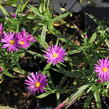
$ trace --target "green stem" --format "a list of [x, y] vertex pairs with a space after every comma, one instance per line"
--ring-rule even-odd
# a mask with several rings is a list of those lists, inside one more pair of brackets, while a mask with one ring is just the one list
[[50, 85], [52, 88], [53, 89], [55, 89], [55, 86], [52, 79], [50, 72], [48, 70], [47, 74], [49, 81], [48, 81]]
[[44, 68], [43, 72], [41, 73], [43, 74], [47, 74], [49, 81], [49, 83], [53, 89], [55, 89], [55, 85], [54, 84], [50, 73], [49, 70], [51, 68], [51, 64], [49, 62]]
[[19, 32], [19, 23], [17, 26], [16, 32]]
[[44, 68], [42, 73], [45, 74], [47, 70], [48, 71], [51, 67], [51, 63], [50, 63], [46, 64], [46, 66]]
[[49, 7], [50, 1], [51, 0], [48, 0], [47, 3], [47, 10], [49, 10], [49, 9], [50, 5]]
[[90, 59], [86, 52], [82, 49], [84, 48], [81, 48], [88, 62], [90, 66], [91, 71], [93, 71], [93, 67], [92, 67]]

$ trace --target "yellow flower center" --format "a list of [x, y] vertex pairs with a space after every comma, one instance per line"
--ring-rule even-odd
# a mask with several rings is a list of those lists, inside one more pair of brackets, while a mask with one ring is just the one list
[[105, 66], [104, 68], [102, 68], [103, 73], [104, 72], [108, 72], [108, 70]]
[[16, 44], [15, 43], [15, 41], [14, 40], [10, 40], [9, 44], [10, 43], [12, 45]]
[[40, 87], [41, 83], [37, 81], [35, 85], [37, 88]]
[[53, 55], [54, 58], [57, 58], [58, 56], [57, 52], [56, 54], [55, 52]]
[[24, 45], [25, 42], [23, 41], [19, 41], [19, 44]]

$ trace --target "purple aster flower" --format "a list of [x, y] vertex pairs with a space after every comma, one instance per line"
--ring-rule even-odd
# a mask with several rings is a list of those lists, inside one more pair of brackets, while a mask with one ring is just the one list
[[97, 62], [97, 64], [95, 64], [95, 68], [94, 71], [97, 72], [97, 76], [98, 76], [100, 81], [102, 82], [105, 81], [103, 82], [108, 81], [109, 81], [109, 59], [107, 58], [103, 59], [99, 59]]
[[0, 27], [0, 37], [3, 33], [3, 27], [1, 22]]
[[44, 88], [48, 85], [47, 81], [46, 77], [47, 79], [47, 76], [42, 74], [43, 73], [38, 73], [37, 71], [34, 75], [34, 72], [31, 72], [31, 75], [26, 77], [28, 78], [25, 80], [25, 84], [27, 85], [27, 89], [31, 94], [35, 94], [35, 92], [39, 92], [37, 93], [41, 92], [42, 93], [46, 91]]
[[27, 40], [25, 36], [23, 36], [19, 31], [16, 35], [19, 47], [26, 48], [27, 48], [31, 45], [30, 44]]
[[7, 48], [7, 50], [13, 52], [19, 49], [17, 47], [17, 42], [15, 37], [15, 33], [9, 32], [11, 33], [4, 33], [2, 38], [1, 41], [1, 42], [5, 43], [3, 44], [3, 48]]
[[63, 48], [56, 45], [52, 46], [51, 46], [44, 52], [47, 54], [44, 55], [47, 60], [48, 63], [52, 63], [54, 65], [60, 62], [64, 62], [64, 57], [66, 56], [66, 52], [64, 48], [63, 50]]
[[22, 31], [23, 32], [18, 32], [16, 36], [18, 40], [18, 43], [19, 47], [26, 48], [30, 47], [31, 43], [31, 42], [35, 42], [35, 40], [33, 36], [28, 34], [25, 30], [24, 28]]

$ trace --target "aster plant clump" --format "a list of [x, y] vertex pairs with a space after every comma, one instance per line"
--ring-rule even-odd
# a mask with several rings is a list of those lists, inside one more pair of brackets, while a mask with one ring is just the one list
[[[39, 99], [46, 97], [50, 94], [54, 96], [55, 94], [57, 108], [53, 107], [53, 109], [69, 108], [72, 104], [78, 103], [78, 100], [82, 100], [82, 105], [80, 106], [84, 109], [93, 108], [91, 104], [95, 103], [94, 109], [102, 109], [101, 101], [103, 96], [109, 98], [108, 87], [109, 89], [109, 52], [108, 54], [109, 48], [109, 27], [105, 23], [98, 20], [92, 16], [87, 14], [85, 15], [97, 24], [97, 26], [92, 32], [89, 26], [90, 32], [86, 31], [82, 28], [76, 23], [72, 21], [70, 23], [69, 19], [75, 19], [75, 18], [79, 20], [78, 16], [69, 12], [63, 11], [63, 13], [58, 15], [54, 12], [50, 6], [50, 0], [39, 0], [39, 6], [32, 5], [28, 4], [30, 0], [25, 1], [21, 0], [21, 4], [19, 5], [11, 4], [16, 7], [16, 11], [12, 15], [9, 11], [8, 13], [3, 6], [4, 12], [3, 10], [4, 16], [0, 21], [0, 76], [1, 84], [4, 79], [5, 75], [11, 78], [16, 77], [25, 80], [23, 81], [25, 92], [21, 95], [27, 95], [35, 97]], [[8, 1], [4, 6], [7, 4], [9, 5], [12, 3]], [[63, 95], [65, 100], [63, 102]]]

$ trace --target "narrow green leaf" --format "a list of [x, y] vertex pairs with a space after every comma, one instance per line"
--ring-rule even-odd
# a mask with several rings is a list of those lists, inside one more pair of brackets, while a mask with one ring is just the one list
[[0, 9], [6, 17], [7, 16], [9, 15], [6, 9], [1, 5], [0, 4]]
[[91, 103], [92, 97], [93, 96], [89, 95], [88, 96], [85, 101], [84, 104], [83, 109], [87, 109], [90, 103]]
[[38, 96], [35, 97], [37, 98], [43, 98], [49, 95], [51, 95], [49, 94], [56, 92], [53, 90], [51, 91], [49, 91], [45, 93], [41, 94]]
[[30, 54], [38, 57], [42, 57], [42, 55], [36, 52], [29, 50], [27, 50], [28, 54], [29, 52]]
[[92, 43], [96, 40], [97, 34], [95, 33], [94, 32], [89, 41], [89, 43]]
[[47, 27], [45, 26], [44, 25], [42, 30], [41, 37], [41, 41], [44, 42], [45, 42], [46, 36]]
[[69, 15], [70, 15], [70, 12], [66, 12], [68, 13], [60, 14], [60, 15], [55, 17], [55, 18], [52, 19], [53, 22], [56, 22], [61, 20], [65, 18]]
[[77, 49], [68, 51], [67, 54], [70, 54], [68, 55], [73, 54], [71, 55], [78, 53], [82, 52], [81, 51], [81, 49], [79, 48]]
[[13, 78], [16, 77], [9, 72], [3, 72], [3, 74], [9, 77]]
[[7, 106], [0, 106], [0, 109], [14, 109], [16, 108], [12, 108]]
[[79, 88], [78, 91], [70, 96], [68, 101], [67, 104], [66, 109], [71, 106], [74, 102], [84, 94], [85, 88], [86, 90], [89, 86], [89, 84], [85, 85], [84, 85]]
[[17, 67], [13, 68], [13, 70], [17, 73], [23, 74], [27, 73], [23, 70]]
[[28, 0], [22, 5], [21, 10], [21, 12], [23, 12], [27, 5], [30, 0]]
[[67, 40], [64, 38], [59, 38], [59, 40], [61, 40], [63, 42], [67, 43]]
[[27, 0], [26, 2], [22, 4], [23, 3], [18, 4], [17, 7], [16, 12], [14, 13], [18, 14], [19, 12], [23, 12], [27, 5], [30, 0]]
[[[85, 13], [88, 17], [92, 19], [96, 24], [99, 24], [98, 18], [97, 20], [96, 17], [88, 13]], [[93, 0], [89, 0], [91, 1]]]
[[18, 14], [21, 10], [21, 4], [18, 4], [17, 6], [17, 10], [16, 8], [15, 14]]
[[48, 63], [44, 68], [43, 72], [49, 70], [51, 66], [51, 63]]
[[11, 5], [12, 7], [12, 5], [17, 3], [19, 1], [17, 0], [7, 0], [6, 3], [7, 5]]
[[94, 97], [96, 102], [97, 109], [102, 109], [100, 96], [98, 92], [95, 91], [94, 93]]
[[[27, 19], [35, 19], [37, 17], [32, 13], [31, 13], [27, 15]], [[36, 27], [37, 28], [38, 28], [37, 25], [32, 29], [37, 31]]]
[[48, 45], [46, 41], [42, 41], [41, 38], [41, 37], [42, 36], [38, 35], [37, 39], [41, 46], [45, 49], [49, 48], [48, 47]]
[[37, 8], [31, 5], [27, 8], [29, 8], [31, 10], [38, 16], [42, 19], [45, 19], [45, 17], [41, 14]]

